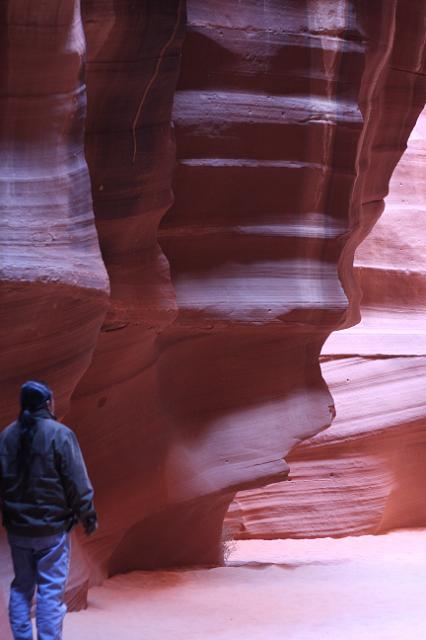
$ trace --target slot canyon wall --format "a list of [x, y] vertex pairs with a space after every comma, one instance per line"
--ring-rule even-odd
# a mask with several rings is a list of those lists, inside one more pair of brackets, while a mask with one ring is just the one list
[[426, 441], [426, 410], [424, 400], [424, 382], [426, 370], [426, 154], [426, 109], [418, 120], [409, 140], [408, 147], [393, 175], [384, 213], [372, 231], [356, 251], [354, 266], [363, 290], [361, 323], [354, 327], [333, 333], [322, 349], [322, 370], [335, 401], [337, 416], [329, 429], [297, 446], [289, 457], [292, 482], [280, 483], [238, 494], [232, 504], [226, 520], [227, 535], [242, 538], [308, 537], [358, 535], [384, 532], [392, 528], [426, 526], [426, 506], [424, 502]]
[[[29, 376], [48, 380], [57, 393], [59, 416], [77, 432], [94, 483], [101, 527], [93, 539], [74, 533], [72, 570], [67, 596], [71, 608], [83, 607], [87, 588], [107, 575], [132, 569], [220, 561], [222, 522], [235, 492], [282, 481], [289, 472], [284, 457], [295, 445], [329, 427], [335, 409], [317, 359], [331, 331], [358, 322], [360, 291], [352, 270], [353, 252], [380, 216], [390, 177], [425, 101], [424, 60], [426, 7], [418, 0], [349, 1], [307, 0], [231, 2], [227, 0], [202, 1], [50, 0], [36, 8], [29, 0], [10, 0], [2, 6], [1, 180], [2, 234], [1, 275], [2, 425], [14, 418], [18, 385]], [[10, 569], [4, 533], [0, 541], [0, 625], [4, 617]], [[369, 269], [365, 279], [374, 281], [375, 269]]]

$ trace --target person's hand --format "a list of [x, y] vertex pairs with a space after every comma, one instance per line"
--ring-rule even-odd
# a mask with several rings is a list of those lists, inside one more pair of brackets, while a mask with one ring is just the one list
[[93, 534], [98, 528], [98, 522], [96, 518], [95, 517], [91, 517], [86, 519], [83, 524], [85, 532], [86, 535], [89, 536]]

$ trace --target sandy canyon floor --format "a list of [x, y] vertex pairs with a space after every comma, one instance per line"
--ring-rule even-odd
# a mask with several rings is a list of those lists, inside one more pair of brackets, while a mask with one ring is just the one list
[[381, 640], [418, 640], [426, 638], [426, 530], [396, 532], [381, 536], [365, 536], [356, 538], [264, 541], [242, 541], [237, 543], [226, 567], [210, 569], [145, 572], [139, 571], [117, 576], [90, 591], [88, 608], [84, 611], [68, 614], [65, 621], [64, 640], [167, 640], [193, 640], [214, 638], [218, 640]]

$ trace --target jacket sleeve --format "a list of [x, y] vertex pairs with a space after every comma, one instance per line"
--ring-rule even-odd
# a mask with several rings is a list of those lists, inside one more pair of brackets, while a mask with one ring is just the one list
[[72, 430], [68, 429], [61, 439], [60, 446], [58, 452], [59, 472], [66, 497], [68, 505], [75, 515], [83, 524], [90, 519], [96, 519], [96, 513], [93, 502], [94, 492], [87, 471], [81, 450], [76, 436]]

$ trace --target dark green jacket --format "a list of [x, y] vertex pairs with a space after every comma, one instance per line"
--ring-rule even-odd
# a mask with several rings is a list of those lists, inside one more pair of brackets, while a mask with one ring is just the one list
[[32, 415], [37, 421], [31, 428], [35, 430], [32, 445], [28, 481], [24, 482], [23, 475], [20, 469], [18, 453], [21, 429], [18, 422], [13, 423], [0, 433], [0, 496], [4, 527], [11, 533], [27, 536], [42, 536], [70, 530], [75, 522], [80, 521], [85, 524], [88, 519], [97, 518], [93, 503], [93, 490], [76, 436], [73, 431], [56, 420], [47, 409], [40, 409]]

